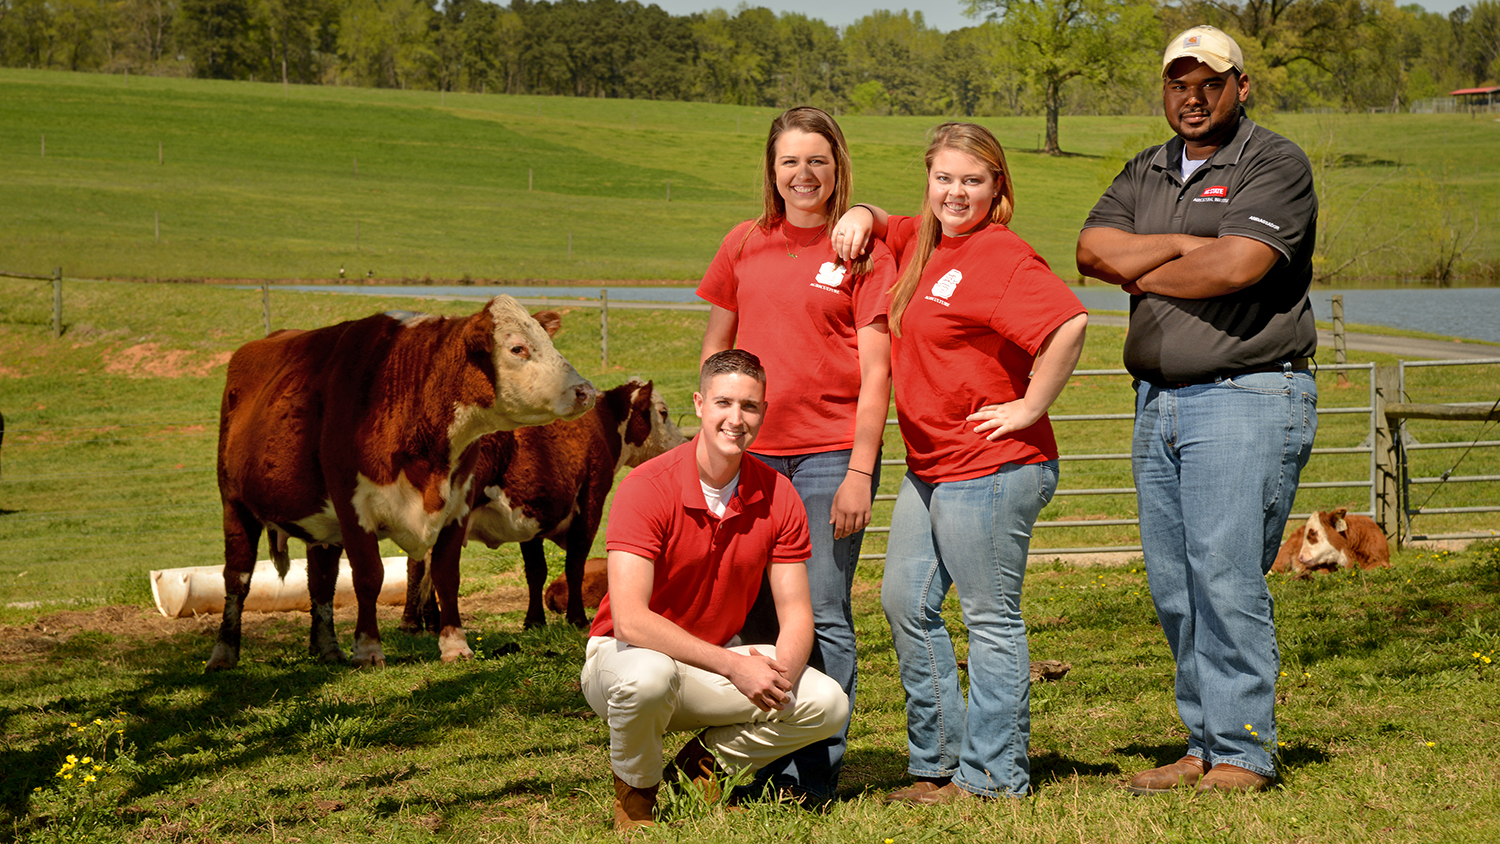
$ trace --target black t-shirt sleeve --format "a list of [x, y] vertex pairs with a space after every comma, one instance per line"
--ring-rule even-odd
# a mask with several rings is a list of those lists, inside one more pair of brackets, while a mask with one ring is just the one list
[[1317, 204], [1309, 161], [1294, 146], [1287, 144], [1288, 149], [1275, 155], [1263, 156], [1252, 162], [1229, 199], [1229, 205], [1220, 222], [1218, 236], [1243, 236], [1263, 242], [1280, 252], [1282, 265], [1291, 260], [1303, 246], [1303, 241], [1312, 231], [1311, 222], [1317, 218]]

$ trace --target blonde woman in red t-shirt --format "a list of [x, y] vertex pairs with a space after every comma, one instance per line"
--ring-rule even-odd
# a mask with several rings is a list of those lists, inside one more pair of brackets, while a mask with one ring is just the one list
[[[1046, 412], [1065, 385], [1082, 353], [1087, 317], [1078, 299], [1027, 244], [1008, 229], [1015, 197], [1002, 149], [989, 130], [973, 124], [952, 123], [939, 126], [926, 152], [927, 186], [921, 217], [896, 217], [869, 206], [855, 206], [840, 221], [833, 236], [846, 255], [859, 254], [872, 232], [900, 256], [901, 277], [893, 291], [889, 317], [898, 420], [907, 449], [907, 470], [894, 510], [881, 592], [907, 698], [909, 769], [916, 782], [886, 797], [888, 802], [941, 803], [973, 796], [1021, 796], [1029, 790], [1029, 654], [1020, 603], [1030, 535], [1037, 516], [1056, 490], [1058, 451]], [[969, 699], [962, 695], [953, 645], [939, 612], [947, 592], [956, 585], [969, 637]]]
[[[819, 109], [799, 106], [773, 120], [765, 148], [762, 215], [733, 229], [726, 237], [696, 292], [712, 305], [701, 358], [734, 346], [760, 357], [768, 374], [767, 414], [753, 454], [791, 480], [807, 508], [813, 547], [808, 566], [816, 636], [809, 664], [839, 682], [854, 702], [857, 663], [850, 591], [880, 471], [880, 450], [890, 399], [889, 337], [886, 326], [886, 295], [895, 277], [895, 260], [882, 245], [851, 265], [836, 258], [828, 233], [849, 204], [851, 168], [845, 137], [833, 118]], [[761, 778], [817, 801], [834, 797], [847, 739], [847, 725], [835, 737], [785, 758], [763, 770]], [[748, 639], [774, 640], [767, 630], [751, 630], [759, 618], [775, 623], [757, 608], [744, 636]]]

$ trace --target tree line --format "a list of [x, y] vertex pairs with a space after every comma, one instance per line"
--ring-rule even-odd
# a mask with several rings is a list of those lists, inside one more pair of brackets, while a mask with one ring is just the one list
[[5, 66], [451, 91], [679, 100], [780, 107], [808, 103], [839, 113], [966, 116], [1048, 114], [1051, 149], [1055, 149], [1056, 114], [1142, 113], [1156, 107], [1151, 91], [1161, 45], [1176, 31], [1196, 23], [1213, 23], [1235, 35], [1245, 50], [1258, 105], [1276, 110], [1403, 108], [1416, 101], [1500, 78], [1500, 0], [1479, 0], [1446, 16], [1384, 0], [1151, 0], [961, 0], [974, 24], [946, 34], [926, 25], [921, 13], [874, 11], [842, 29], [803, 14], [748, 6], [679, 16], [633, 0], [510, 0], [508, 7], [480, 0], [0, 0], [0, 60]]

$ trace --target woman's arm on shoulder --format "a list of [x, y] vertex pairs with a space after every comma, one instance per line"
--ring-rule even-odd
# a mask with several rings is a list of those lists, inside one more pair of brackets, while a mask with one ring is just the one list
[[889, 216], [883, 209], [869, 204], [860, 204], [852, 207], [843, 215], [835, 226], [832, 236], [833, 249], [843, 262], [851, 262], [856, 258], [865, 254], [869, 247], [871, 239], [881, 239], [885, 237]]

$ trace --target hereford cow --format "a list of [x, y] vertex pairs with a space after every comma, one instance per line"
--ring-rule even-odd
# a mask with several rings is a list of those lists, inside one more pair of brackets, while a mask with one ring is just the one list
[[[332, 624], [332, 601], [341, 550], [347, 553], [358, 604], [353, 665], [384, 665], [375, 608], [384, 573], [377, 542], [387, 537], [412, 556], [431, 554], [433, 583], [442, 603], [440, 650], [445, 662], [471, 655], [456, 609], [459, 555], [480, 450], [474, 446], [485, 434], [578, 417], [592, 406], [597, 393], [554, 348], [549, 336], [559, 325], [556, 313], [529, 316], [511, 296], [498, 296], [473, 315], [462, 318], [376, 316], [309, 331], [281, 331], [242, 346], [230, 359], [221, 411], [218, 476], [224, 506], [226, 599], [223, 620], [208, 669], [233, 668], [239, 657], [241, 613], [254, 566], [260, 533], [265, 526], [306, 541], [312, 610], [311, 653], [324, 662], [344, 661]], [[273, 555], [284, 561], [285, 551], [273, 540]]]
[[[543, 540], [549, 540], [566, 551], [565, 576], [570, 585], [582, 583], [585, 562], [602, 519], [604, 503], [620, 468], [633, 467], [684, 442], [653, 383], [633, 379], [601, 394], [593, 410], [574, 421], [493, 434], [481, 440], [475, 479], [476, 494], [467, 536], [493, 548], [512, 542], [520, 543], [530, 597], [524, 628], [544, 626], [543, 595], [547, 572]], [[408, 564], [408, 597], [401, 629], [413, 632], [431, 628], [441, 597], [436, 604], [422, 586], [424, 561], [415, 555]], [[576, 626], [585, 627], [588, 621], [582, 601], [569, 599], [566, 618]]]
[[1312, 514], [1281, 547], [1272, 568], [1273, 572], [1290, 572], [1298, 578], [1307, 577], [1312, 571], [1330, 571], [1357, 566], [1361, 569], [1389, 567], [1389, 545], [1378, 525], [1370, 517], [1348, 514], [1344, 507], [1331, 512], [1318, 511]]

